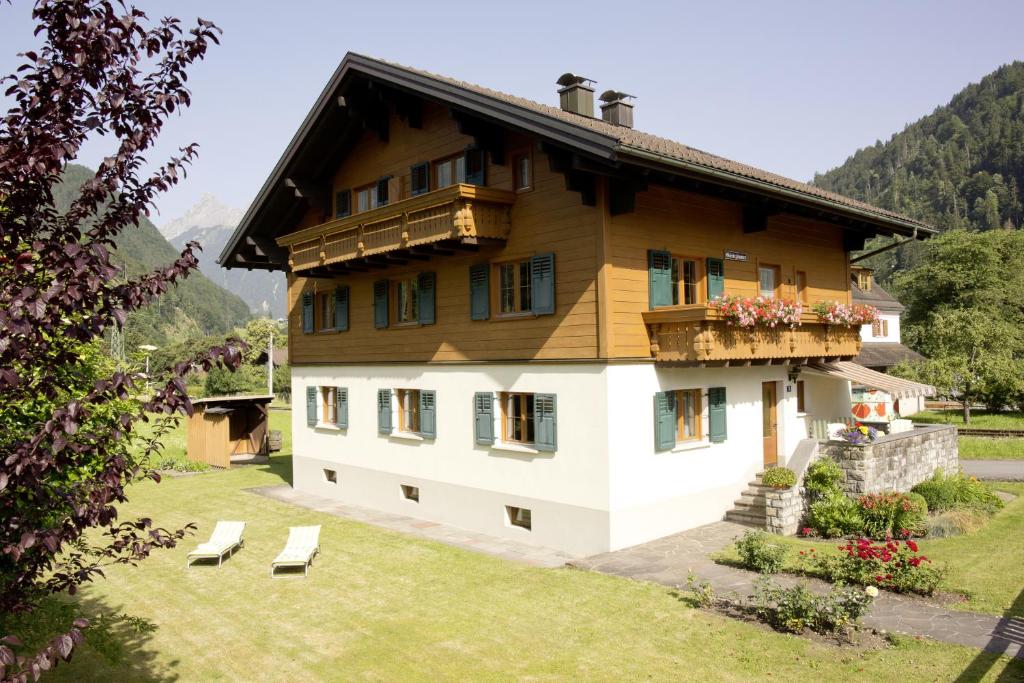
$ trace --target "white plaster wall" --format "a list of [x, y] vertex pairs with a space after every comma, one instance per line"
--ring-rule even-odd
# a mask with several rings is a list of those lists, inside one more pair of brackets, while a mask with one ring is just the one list
[[836, 418], [845, 417], [852, 417], [851, 410], [850, 382], [829, 376], [816, 374], [812, 372], [802, 372], [799, 378], [805, 381], [805, 405], [807, 412], [807, 419], [812, 420], [824, 419], [830, 421]]
[[883, 336], [873, 336], [871, 324], [862, 325], [860, 332], [862, 342], [901, 342], [900, 315], [891, 313], [881, 313], [880, 318], [888, 323], [888, 334]]
[[[595, 364], [489, 364], [471, 365], [299, 366], [292, 367], [293, 395], [297, 398], [293, 412], [294, 486], [298, 489], [377, 509], [397, 512], [533, 543], [583, 553], [601, 552], [608, 549], [608, 500], [606, 367]], [[557, 395], [557, 452], [521, 453], [475, 444], [473, 398], [476, 391], [519, 391]], [[376, 406], [378, 388], [426, 389], [436, 391], [437, 438], [415, 441], [378, 434]], [[346, 386], [349, 393], [349, 429], [341, 431], [307, 426], [304, 401], [306, 386]], [[533, 530], [529, 532], [506, 524], [504, 505], [528, 506], [533, 511]], [[420, 504], [402, 499], [399, 484], [420, 485]], [[330, 484], [322, 476], [325, 466], [338, 471], [338, 484]]]
[[[786, 367], [778, 366], [739, 368], [656, 368], [651, 364], [611, 365], [608, 370], [608, 414], [614, 418], [609, 424], [611, 548], [618, 549], [722, 519], [755, 474], [763, 468], [761, 381], [779, 381], [780, 388], [786, 383]], [[679, 447], [672, 451], [655, 451], [653, 397], [657, 391], [693, 388], [702, 388], [705, 432], [707, 423], [707, 388], [726, 386], [728, 438], [721, 444], [704, 443], [696, 447]], [[780, 389], [780, 454], [793, 437], [785, 416], [795, 413], [795, 393], [788, 394]]]

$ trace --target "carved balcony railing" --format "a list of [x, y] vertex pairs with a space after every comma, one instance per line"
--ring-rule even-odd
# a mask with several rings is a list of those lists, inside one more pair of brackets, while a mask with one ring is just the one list
[[858, 354], [861, 344], [859, 327], [848, 327], [821, 324], [815, 314], [806, 312], [802, 315], [801, 325], [793, 328], [787, 326], [743, 328], [728, 324], [717, 310], [703, 304], [658, 309], [642, 313], [651, 339], [651, 352], [656, 361], [694, 365], [752, 365], [774, 363], [790, 363], [814, 360], [848, 360]]
[[289, 265], [293, 271], [303, 271], [333, 264], [343, 264], [375, 255], [450, 241], [456, 244], [475, 244], [478, 240], [507, 239], [511, 227], [510, 208], [516, 196], [512, 192], [465, 184], [458, 184], [307, 228], [278, 238], [278, 244], [289, 249]]

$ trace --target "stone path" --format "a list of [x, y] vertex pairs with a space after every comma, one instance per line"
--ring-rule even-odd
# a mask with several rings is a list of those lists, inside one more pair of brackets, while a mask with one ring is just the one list
[[[746, 531], [746, 527], [727, 522], [719, 522], [622, 550], [572, 561], [571, 566], [629, 578], [652, 581], [671, 587], [685, 587], [688, 571], [711, 583], [717, 594], [728, 597], [746, 597], [752, 593], [757, 574], [713, 562], [708, 556], [721, 550]], [[928, 637], [941, 641], [977, 647], [988, 651], [1024, 659], [1024, 620], [1005, 618], [945, 609], [920, 598], [903, 596], [883, 591], [874, 603], [864, 622], [868, 626], [876, 629]], [[827, 592], [829, 586], [826, 582], [789, 576], [777, 576], [778, 582], [789, 586], [801, 581], [820, 592]]]
[[537, 567], [562, 567], [574, 557], [556, 550], [530, 545], [466, 530], [438, 523], [352, 505], [342, 504], [335, 500], [306, 493], [298, 493], [289, 485], [272, 486], [246, 489], [250, 492], [283, 502], [324, 513], [373, 525], [462, 548]]
[[1010, 481], [1024, 481], [1024, 460], [973, 460], [961, 459], [960, 464], [965, 473], [983, 480]]

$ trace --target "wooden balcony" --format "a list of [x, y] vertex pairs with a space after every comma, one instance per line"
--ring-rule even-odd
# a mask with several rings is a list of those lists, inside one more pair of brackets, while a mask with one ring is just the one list
[[642, 313], [651, 339], [651, 353], [656, 361], [686, 365], [736, 365], [797, 364], [815, 360], [848, 360], [857, 355], [861, 345], [859, 327], [850, 328], [821, 324], [814, 313], [804, 312], [800, 326], [791, 329], [787, 327], [746, 329], [728, 325], [719, 312], [704, 304], [659, 309]]
[[279, 245], [289, 250], [289, 264], [293, 272], [320, 268], [334, 264], [351, 264], [375, 255], [450, 242], [454, 245], [474, 244], [487, 239], [506, 240], [511, 227], [509, 209], [515, 198], [512, 192], [465, 184], [451, 186], [331, 221], [286, 235], [277, 239]]

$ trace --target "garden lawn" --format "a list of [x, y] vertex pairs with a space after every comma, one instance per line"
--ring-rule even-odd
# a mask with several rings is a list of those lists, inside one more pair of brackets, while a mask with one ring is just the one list
[[1024, 459], [1024, 438], [995, 438], [964, 436], [959, 436], [959, 458], [967, 460], [1011, 460]]
[[[982, 410], [971, 410], [971, 420], [969, 428], [1009, 429], [1024, 430], [1024, 413], [1018, 412], [993, 412]], [[965, 426], [961, 409], [943, 409], [941, 410], [927, 410], [908, 416], [911, 421], [921, 423], [950, 424], [961, 426]]]
[[[59, 665], [51, 680], [293, 681], [298, 680], [705, 680], [724, 681], [816, 679], [888, 681], [951, 680], [968, 671], [972, 681], [1024, 677], [1024, 663], [949, 644], [902, 639], [890, 649], [867, 651], [829, 646], [689, 608], [663, 586], [576, 570], [533, 568], [280, 503], [245, 491], [251, 487], [281, 484], [290, 478], [290, 457], [274, 456], [269, 465], [177, 477], [134, 485], [120, 518], [148, 515], [169, 528], [194, 520], [199, 526], [197, 538], [205, 540], [217, 519], [246, 520], [245, 547], [222, 565], [185, 568], [185, 555], [196, 539], [170, 551], [160, 551], [137, 567], [111, 567], [106, 578], [84, 588], [78, 597], [90, 612], [122, 612], [151, 621], [156, 631], [133, 635], [121, 664], [110, 664], [85, 644], [69, 665]], [[269, 562], [283, 546], [289, 525], [321, 524], [322, 550], [307, 579], [269, 579]]]
[[[918, 539], [921, 553], [934, 561], [948, 563], [950, 570], [939, 590], [961, 592], [968, 596], [968, 601], [952, 605], [958, 609], [1024, 618], [1024, 504], [1024, 483], [997, 482], [992, 484], [995, 489], [1015, 493], [1019, 497], [1010, 502], [979, 531], [961, 536], [937, 539]], [[818, 553], [837, 553], [840, 541], [786, 537], [773, 537], [772, 542], [784, 545], [790, 549], [784, 571], [797, 571], [800, 552], [815, 548]], [[733, 546], [719, 554], [718, 559], [728, 562], [735, 562], [739, 559]]]

